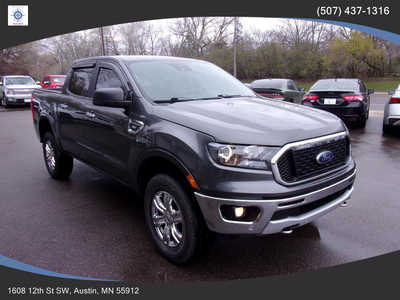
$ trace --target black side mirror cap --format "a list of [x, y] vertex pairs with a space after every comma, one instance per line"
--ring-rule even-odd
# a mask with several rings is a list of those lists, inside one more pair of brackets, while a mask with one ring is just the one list
[[374, 93], [374, 89], [368, 89], [368, 94], [373, 94]]
[[93, 97], [93, 104], [99, 106], [111, 107], [124, 108], [128, 107], [131, 102], [132, 101], [125, 100], [124, 95], [124, 91], [120, 88], [102, 88], [95, 90]]

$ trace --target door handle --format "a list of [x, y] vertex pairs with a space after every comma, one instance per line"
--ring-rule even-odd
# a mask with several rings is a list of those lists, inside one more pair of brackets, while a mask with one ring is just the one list
[[86, 112], [86, 116], [91, 118], [95, 118], [96, 117], [95, 113], [91, 112]]
[[68, 105], [66, 104], [60, 104], [60, 107], [64, 109], [68, 108]]

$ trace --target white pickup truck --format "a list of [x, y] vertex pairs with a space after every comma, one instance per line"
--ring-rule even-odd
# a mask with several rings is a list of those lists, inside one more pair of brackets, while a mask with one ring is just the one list
[[33, 90], [37, 88], [41, 88], [41, 86], [36, 84], [34, 80], [30, 76], [16, 75], [10, 76], [4, 76], [0, 77], [0, 95], [1, 103], [4, 107], [8, 107], [11, 105], [25, 105], [30, 103], [31, 96]]

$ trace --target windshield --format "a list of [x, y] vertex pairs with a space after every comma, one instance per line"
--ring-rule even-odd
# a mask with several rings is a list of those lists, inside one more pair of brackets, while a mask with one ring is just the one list
[[271, 89], [283, 89], [286, 84], [286, 80], [278, 79], [266, 79], [262, 80], [257, 80], [252, 82], [251, 85], [252, 88], [266, 89], [270, 88]]
[[330, 79], [326, 80], [320, 80], [315, 83], [310, 89], [310, 91], [314, 90], [335, 91], [359, 91], [359, 86], [358, 81], [354, 80], [340, 79]]
[[131, 61], [127, 61], [128, 68], [141, 89], [147, 95], [153, 100], [159, 101], [172, 99], [176, 101], [192, 99], [199, 99], [216, 98], [226, 96], [255, 96], [252, 91], [235, 78], [220, 68], [210, 63], [193, 60], [174, 60]]
[[55, 83], [64, 83], [66, 78], [67, 77], [52, 77], [52, 81]]
[[8, 85], [35, 85], [35, 84], [34, 80], [30, 77], [6, 77], [5, 80], [5, 84]]

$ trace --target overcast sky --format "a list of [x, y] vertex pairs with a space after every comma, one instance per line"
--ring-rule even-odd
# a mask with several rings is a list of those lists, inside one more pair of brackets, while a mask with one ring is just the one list
[[[256, 29], [263, 31], [278, 28], [287, 19], [279, 18], [271, 18], [249, 17], [240, 17], [240, 21], [243, 27], [244, 31], [246, 31]], [[162, 19], [158, 20], [148, 21], [160, 28], [165, 28], [166, 23], [167, 24], [171, 24], [177, 19]]]

